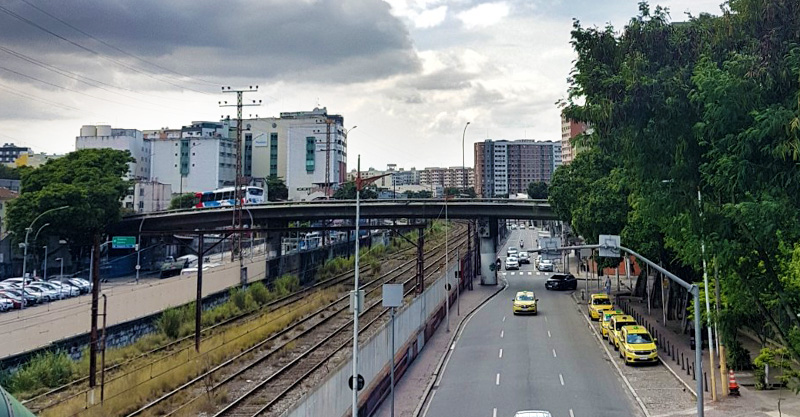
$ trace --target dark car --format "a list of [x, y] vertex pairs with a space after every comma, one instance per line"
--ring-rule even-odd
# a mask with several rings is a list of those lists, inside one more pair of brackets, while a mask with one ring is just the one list
[[571, 274], [554, 274], [547, 280], [545, 285], [546, 289], [551, 290], [577, 290], [577, 279]]

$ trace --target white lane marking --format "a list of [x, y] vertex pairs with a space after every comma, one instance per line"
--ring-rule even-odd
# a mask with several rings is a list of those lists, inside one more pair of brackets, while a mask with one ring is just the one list
[[532, 275], [532, 271], [531, 273], [529, 270], [528, 275]]
[[454, 350], [455, 346], [455, 342], [453, 343], [452, 344], [450, 348], [450, 350]]
[[492, 416], [495, 417], [497, 417], [497, 409], [495, 408], [493, 408], [493, 412]]
[[507, 274], [508, 273], [504, 272], [503, 271], [502, 276], [506, 276]]
[[503, 338], [504, 336], [504, 330], [501, 330], [500, 334], [500, 338]]
[[537, 272], [537, 275], [541, 275], [541, 272]]
[[551, 333], [548, 329], [547, 334], [548, 332], [548, 337], [551, 338]]
[[547, 323], [548, 319], [546, 315], [544, 318]]
[[496, 385], [499, 385], [500, 383], [500, 373], [497, 373], [496, 376]]
[[503, 349], [501, 349], [503, 348], [499, 349], [499, 358], [502, 358], [503, 354]]
[[515, 272], [510, 272], [511, 277], [512, 276], [515, 275]]
[[559, 374], [559, 378], [562, 386], [566, 385], [565, 384], [564, 382], [563, 375], [561, 374]]
[[569, 411], [570, 417], [574, 417], [574, 414], [572, 409], [569, 409]]
[[502, 320], [504, 323], [506, 319], [506, 316], [504, 316]]
[[556, 350], [554, 349], [553, 349], [552, 353], [553, 351], [553, 356], [556, 357], [557, 357]]

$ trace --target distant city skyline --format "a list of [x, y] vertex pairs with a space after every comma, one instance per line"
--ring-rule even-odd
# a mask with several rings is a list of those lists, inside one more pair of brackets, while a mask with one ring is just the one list
[[[464, 124], [471, 121], [465, 137], [466, 165], [473, 166], [472, 145], [485, 139], [560, 140], [561, 132], [560, 113], [554, 102], [566, 96], [567, 78], [575, 55], [569, 43], [573, 17], [586, 26], [612, 24], [619, 29], [638, 11], [637, 1], [596, 2], [587, 0], [549, 2], [533, 0], [484, 1], [388, 0], [293, 2], [286, 0], [243, 0], [222, 3], [207, 1], [139, 1], [131, 8], [123, 1], [81, 0], [68, 3], [44, 3], [28, 0], [2, 6], [0, 21], [2, 67], [0, 71], [0, 141], [32, 148], [35, 152], [62, 153], [74, 150], [74, 139], [82, 124], [108, 124], [119, 128], [145, 130], [180, 127], [193, 120], [219, 121], [221, 115], [234, 115], [216, 102], [233, 98], [218, 93], [222, 85], [240, 86], [259, 85], [260, 92], [247, 98], [264, 100], [262, 106], [245, 109], [245, 115], [276, 116], [281, 112], [309, 111], [322, 106], [344, 118], [344, 127], [360, 126], [348, 138], [350, 153], [347, 170], [355, 168], [357, 155], [362, 154], [362, 166], [461, 166], [461, 141]], [[670, 7], [673, 21], [685, 20], [684, 12], [719, 14], [719, 0], [669, 0], [651, 3]]]

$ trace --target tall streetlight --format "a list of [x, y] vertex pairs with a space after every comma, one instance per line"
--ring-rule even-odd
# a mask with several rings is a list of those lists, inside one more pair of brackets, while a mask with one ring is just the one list
[[463, 180], [462, 184], [463, 184], [465, 190], [468, 188], [467, 175], [466, 176], [465, 163], [465, 135], [467, 128], [470, 124], [469, 120], [465, 125], [462, 135], [462, 174]]
[[59, 280], [63, 282], [63, 258], [61, 257], [54, 259], [59, 262], [60, 262], [60, 275]]
[[[46, 214], [52, 213], [52, 212], [68, 208], [70, 206], [60, 206], [62, 207], [53, 208], [45, 211], [37, 216], [25, 230], [26, 230], [25, 240], [24, 244], [23, 265], [23, 269], [22, 273], [23, 277], [22, 284], [22, 295], [24, 296], [26, 280], [26, 263], [27, 259], [28, 239], [29, 235], [32, 230], [34, 224], [42, 217]], [[23, 304], [21, 308], [24, 308], [24, 302]]]

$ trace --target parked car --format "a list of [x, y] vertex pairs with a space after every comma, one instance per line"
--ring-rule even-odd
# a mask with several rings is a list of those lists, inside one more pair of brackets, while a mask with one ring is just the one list
[[603, 293], [598, 293], [596, 294], [591, 294], [588, 306], [588, 311], [589, 315], [592, 320], [600, 320], [602, 317], [603, 311], [607, 310], [611, 310], [613, 306], [612, 302], [607, 294]]
[[20, 300], [24, 299], [24, 304], [27, 306], [31, 305], [36, 304], [37, 298], [34, 296], [27, 293], [23, 295], [21, 289], [4, 289], [0, 291], [0, 293], [8, 295], [12, 295], [20, 299]]
[[56, 280], [48, 281], [47, 280], [47, 284], [52, 286], [58, 289], [59, 293], [63, 295], [62, 299], [63, 298], [78, 296], [81, 293], [80, 288], [67, 282], [62, 282]]
[[[6, 284], [10, 284], [18, 286], [18, 287], [22, 285], [23, 278], [21, 277], [16, 277], [14, 278], [9, 278], [2, 281], [1, 283]], [[33, 278], [28, 278], [26, 279], [25, 280], [27, 285], [33, 282]]]
[[12, 307], [18, 309], [22, 307], [23, 303], [22, 299], [12, 294], [8, 294], [1, 291], [0, 292], [0, 298], [6, 299], [11, 301], [12, 303]]
[[61, 293], [59, 289], [44, 282], [36, 281], [26, 287], [26, 291], [28, 289], [35, 291], [41, 292], [46, 299], [46, 301], [51, 301], [65, 298], [64, 297], [64, 294]]
[[571, 274], [555, 274], [548, 278], [545, 284], [545, 288], [548, 290], [577, 290], [577, 279]]
[[24, 290], [25, 293], [30, 295], [35, 298], [35, 304], [39, 304], [50, 301], [50, 296], [35, 288], [31, 288], [30, 286], [26, 286]]
[[631, 365], [635, 363], [657, 363], [659, 359], [656, 344], [656, 339], [652, 337], [645, 327], [636, 325], [631, 326], [623, 326], [619, 342], [619, 356], [624, 359], [625, 365]]
[[71, 278], [66, 281], [72, 285], [77, 286], [82, 294], [90, 293], [93, 285], [88, 281], [84, 279], [80, 278]]
[[4, 312], [14, 308], [14, 304], [11, 299], [4, 297], [0, 297], [0, 311]]

